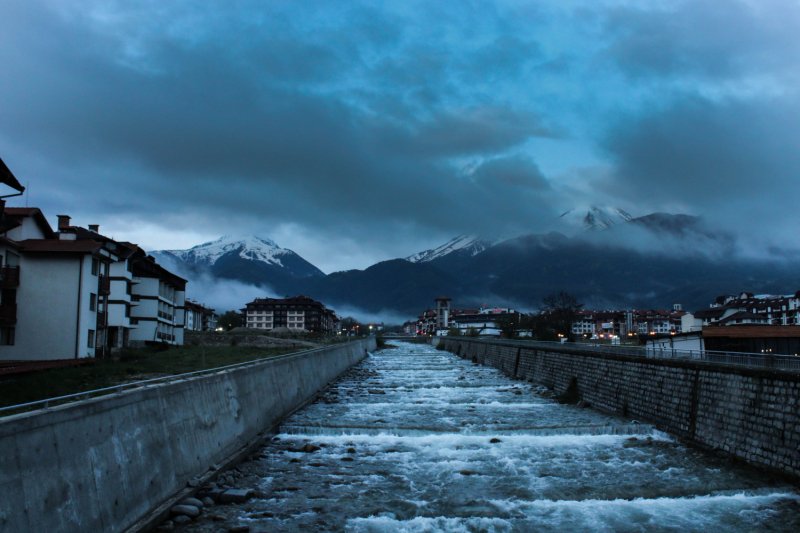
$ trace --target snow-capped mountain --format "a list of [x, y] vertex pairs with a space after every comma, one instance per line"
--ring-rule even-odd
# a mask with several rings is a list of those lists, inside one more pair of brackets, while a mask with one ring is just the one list
[[214, 267], [221, 268], [225, 265], [237, 264], [242, 260], [281, 270], [295, 277], [324, 276], [324, 273], [291, 250], [279, 247], [275, 242], [269, 239], [253, 235], [242, 236], [224, 236], [217, 240], [198, 245], [186, 250], [166, 250], [151, 252], [156, 258], [163, 258], [188, 265], [209, 268]]
[[616, 208], [611, 208], [609, 213], [593, 205], [583, 219], [583, 228], [588, 231], [597, 230], [608, 229], [620, 223], [629, 222], [633, 217], [622, 209]]
[[464, 234], [459, 236], [436, 248], [417, 253], [406, 258], [407, 262], [418, 263], [428, 262], [445, 256], [455, 252], [468, 257], [474, 256], [482, 252], [496, 244], [500, 240], [491, 240], [475, 235]]
[[622, 223], [626, 223], [633, 219], [632, 215], [617, 207], [607, 207], [591, 206], [587, 208], [578, 208], [567, 211], [558, 217], [554, 222], [547, 226], [546, 231], [557, 231], [571, 236], [588, 231], [605, 230]]

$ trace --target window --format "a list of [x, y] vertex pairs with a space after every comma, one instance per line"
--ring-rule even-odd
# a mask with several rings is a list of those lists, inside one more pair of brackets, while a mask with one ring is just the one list
[[128, 272], [132, 272], [132, 262], [131, 260], [127, 260], [126, 264], [127, 270]]
[[15, 328], [11, 327], [0, 328], [0, 345], [11, 346], [15, 345]]
[[130, 316], [130, 307], [126, 305], [125, 308], [125, 317], [129, 318]]
[[94, 348], [95, 342], [95, 330], [88, 330], [88, 348]]
[[89, 305], [90, 311], [96, 311], [97, 309], [97, 295], [93, 293], [90, 294], [90, 298]]
[[91, 274], [95, 276], [97, 276], [99, 272], [99, 263], [97, 259], [96, 258], [92, 258], [91, 269]]

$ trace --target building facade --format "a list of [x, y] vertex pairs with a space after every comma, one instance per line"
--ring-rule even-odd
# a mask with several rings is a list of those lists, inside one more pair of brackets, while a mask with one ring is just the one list
[[242, 309], [243, 323], [246, 328], [268, 331], [279, 328], [286, 328], [291, 331], [306, 332], [334, 333], [337, 319], [334, 311], [308, 296], [299, 295], [282, 299], [274, 298], [258, 298], [248, 304]]
[[[84, 228], [71, 225], [69, 216], [59, 216], [58, 232], [53, 230], [38, 208], [6, 208], [3, 213], [9, 223], [0, 237], [0, 253], [2, 260], [0, 273], [0, 360], [51, 360], [110, 356], [126, 346], [136, 346], [150, 340], [179, 344], [183, 343], [183, 298], [186, 281], [166, 271], [136, 245], [111, 239], [100, 234], [98, 225]], [[158, 299], [153, 310], [145, 309], [140, 302]], [[154, 276], [161, 283], [153, 283]], [[172, 294], [165, 289], [172, 286]]]
[[217, 327], [216, 323], [217, 317], [215, 310], [193, 301], [186, 300], [185, 305], [186, 310], [185, 315], [186, 330], [195, 331], [214, 331]]

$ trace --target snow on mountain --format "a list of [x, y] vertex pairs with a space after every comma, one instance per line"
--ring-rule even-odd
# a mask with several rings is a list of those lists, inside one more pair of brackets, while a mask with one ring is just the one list
[[294, 276], [304, 277], [309, 276], [324, 276], [323, 272], [291, 250], [279, 247], [275, 242], [269, 239], [252, 235], [242, 236], [224, 236], [219, 239], [196, 246], [186, 250], [167, 250], [151, 252], [154, 256], [168, 259], [181, 263], [203, 267], [213, 267], [220, 259], [225, 258], [226, 270], [230, 269], [230, 262], [232, 258], [244, 260], [280, 269]]
[[414, 263], [428, 262], [458, 251], [469, 256], [474, 256], [497, 244], [501, 240], [491, 240], [475, 235], [464, 234], [459, 236], [436, 248], [417, 253], [406, 258], [407, 261]]
[[587, 231], [608, 229], [617, 224], [623, 222], [629, 222], [633, 217], [622, 209], [616, 208], [610, 208], [610, 213], [593, 205], [587, 213], [583, 220], [583, 228]]
[[578, 208], [572, 209], [564, 213], [557, 219], [547, 226], [546, 231], [557, 231], [572, 236], [588, 231], [605, 230], [622, 223], [626, 223], [634, 218], [622, 209], [616, 207], [596, 206], [593, 205], [587, 208]]

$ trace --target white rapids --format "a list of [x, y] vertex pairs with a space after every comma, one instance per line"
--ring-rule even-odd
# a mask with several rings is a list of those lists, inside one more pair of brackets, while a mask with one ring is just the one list
[[[562, 532], [569, 531], [625, 532], [800, 531], [800, 494], [780, 480], [682, 445], [648, 425], [584, 408], [559, 404], [539, 387], [510, 379], [495, 369], [479, 366], [424, 344], [397, 343], [398, 347], [379, 351], [347, 373], [314, 403], [286, 420], [279, 435], [262, 450], [266, 457], [244, 466], [257, 482], [263, 498], [227, 513], [239, 525], [248, 525], [251, 532], [331, 531], [364, 532]], [[187, 530], [216, 531], [209, 522], [195, 522]], [[322, 448], [310, 454], [300, 450], [308, 443]]]

